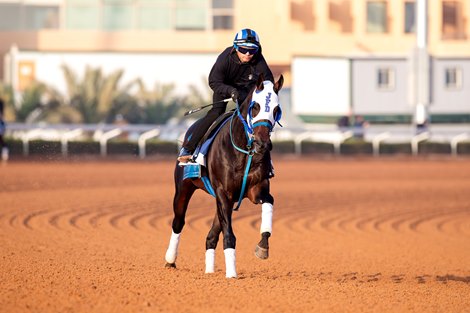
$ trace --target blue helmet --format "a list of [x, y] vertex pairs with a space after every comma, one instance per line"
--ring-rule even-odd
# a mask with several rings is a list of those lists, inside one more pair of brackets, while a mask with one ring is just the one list
[[248, 29], [243, 29], [238, 32], [235, 36], [233, 43], [234, 47], [236, 48], [239, 46], [260, 48], [260, 44], [258, 34], [253, 30], [246, 28]]

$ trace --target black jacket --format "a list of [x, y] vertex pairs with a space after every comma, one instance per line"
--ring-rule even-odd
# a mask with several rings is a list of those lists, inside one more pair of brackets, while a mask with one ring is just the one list
[[264, 73], [264, 79], [274, 82], [273, 75], [264, 58], [260, 49], [258, 53], [254, 55], [251, 61], [247, 63], [242, 63], [237, 56], [236, 51], [233, 47], [228, 47], [219, 55], [209, 74], [209, 86], [214, 91], [213, 100], [214, 102], [229, 98], [232, 90], [235, 86], [239, 93], [239, 101], [242, 102], [247, 96], [255, 84], [259, 75]]

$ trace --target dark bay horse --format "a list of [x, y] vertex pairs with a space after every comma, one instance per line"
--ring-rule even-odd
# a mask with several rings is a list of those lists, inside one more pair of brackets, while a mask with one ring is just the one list
[[[210, 230], [206, 239], [206, 273], [215, 273], [215, 250], [221, 232], [223, 236], [223, 245], [225, 257], [227, 278], [236, 278], [235, 252], [236, 240], [232, 227], [232, 213], [235, 203], [238, 202], [237, 210], [243, 198], [247, 198], [255, 204], [262, 204], [260, 233], [262, 237], [255, 250], [255, 255], [262, 259], [268, 258], [269, 240], [272, 230], [272, 220], [274, 199], [270, 192], [269, 172], [271, 168], [271, 162], [270, 151], [272, 147], [270, 136], [272, 129], [281, 116], [281, 110], [278, 99], [278, 93], [284, 83], [282, 74], [277, 82], [263, 81], [263, 76], [259, 77], [255, 87], [244, 102], [236, 109], [228, 122], [223, 125], [220, 131], [216, 136], [206, 157], [206, 165], [204, 169], [211, 183], [216, 199], [217, 210]], [[165, 257], [168, 267], [175, 267], [175, 263], [178, 252], [178, 246], [185, 219], [188, 204], [195, 190], [202, 189], [209, 193], [201, 178], [189, 178], [183, 179], [184, 168], [177, 164], [175, 168], [175, 192], [173, 204], [174, 214], [172, 225], [172, 233]]]

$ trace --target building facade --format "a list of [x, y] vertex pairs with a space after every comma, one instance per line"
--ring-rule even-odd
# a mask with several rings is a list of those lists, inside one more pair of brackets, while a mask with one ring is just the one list
[[[343, 114], [350, 110], [372, 115], [392, 111], [397, 115], [409, 115], [411, 106], [405, 81], [407, 74], [407, 60], [416, 45], [415, 0], [145, 0], [0, 0], [0, 56], [7, 61], [1, 64], [0, 78], [13, 84], [19, 92], [31, 80], [42, 77], [38, 69], [45, 66], [41, 58], [51, 54], [81, 54], [92, 60], [96, 54], [124, 54], [134, 57], [154, 55], [162, 63], [168, 55], [179, 55], [197, 64], [201, 57], [215, 60], [216, 55], [230, 44], [235, 33], [241, 28], [250, 27], [259, 33], [265, 56], [275, 75], [283, 74], [293, 93], [292, 109], [301, 115], [332, 115]], [[436, 113], [470, 114], [467, 86], [470, 54], [470, 0], [428, 0], [428, 18], [429, 24], [428, 47], [433, 66], [431, 100], [444, 103], [448, 99], [453, 99], [448, 111], [440, 106]], [[309, 99], [296, 97], [296, 79], [293, 69], [296, 58], [312, 57], [320, 67], [312, 69], [330, 75], [328, 67], [318, 63], [317, 59], [345, 60], [348, 65], [345, 73], [341, 72], [341, 77], [347, 74], [347, 95], [339, 103], [334, 97], [325, 99], [335, 110], [325, 111], [306, 110]], [[393, 82], [394, 88], [386, 87], [389, 97], [382, 99], [383, 94], [376, 94], [377, 80]], [[191, 66], [176, 62], [173, 70], [184, 73], [191, 70]], [[12, 63], [11, 54], [12, 46], [22, 64]], [[28, 60], [21, 57], [22, 52], [36, 54]], [[371, 92], [370, 101], [362, 101], [361, 96]], [[367, 77], [372, 77], [369, 88], [365, 84]], [[456, 92], [449, 95], [452, 83]], [[380, 104], [371, 104], [372, 98]], [[340, 113], [338, 107], [344, 107]]]

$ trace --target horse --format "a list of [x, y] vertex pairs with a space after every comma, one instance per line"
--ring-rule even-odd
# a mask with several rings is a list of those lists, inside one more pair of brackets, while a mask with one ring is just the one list
[[[172, 223], [172, 231], [168, 248], [165, 255], [166, 267], [176, 267], [176, 260], [181, 233], [185, 224], [185, 216], [189, 202], [194, 192], [199, 188], [215, 196], [217, 209], [209, 232], [206, 239], [205, 273], [215, 273], [215, 250], [217, 246], [220, 233], [223, 233], [223, 245], [227, 278], [237, 278], [235, 253], [236, 239], [232, 226], [232, 210], [237, 210], [244, 198], [248, 198], [253, 204], [261, 204], [261, 224], [260, 229], [261, 239], [255, 249], [255, 255], [261, 259], [267, 259], [269, 255], [269, 238], [272, 232], [272, 222], [274, 199], [270, 192], [270, 181], [269, 173], [272, 169], [270, 152], [272, 148], [270, 136], [275, 124], [279, 122], [282, 113], [279, 101], [278, 94], [282, 87], [284, 80], [282, 74], [277, 82], [265, 81], [261, 74], [255, 85], [243, 103], [234, 110], [232, 115], [216, 135], [206, 156], [206, 167], [201, 169], [205, 171], [210, 182], [210, 187], [200, 178], [190, 179], [183, 179], [183, 166], [176, 164], [174, 173], [175, 189], [173, 204], [174, 217]], [[239, 205], [234, 209], [235, 202]]]

